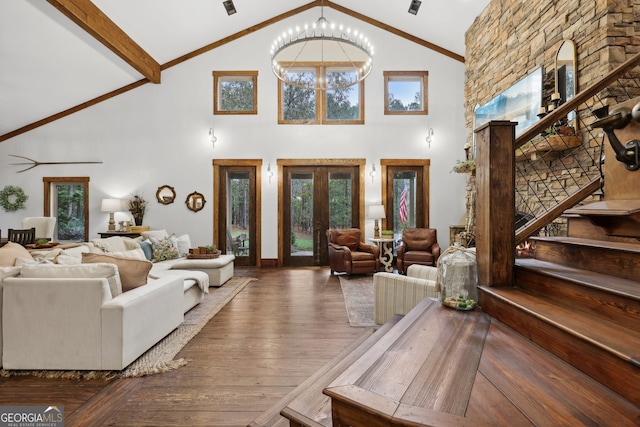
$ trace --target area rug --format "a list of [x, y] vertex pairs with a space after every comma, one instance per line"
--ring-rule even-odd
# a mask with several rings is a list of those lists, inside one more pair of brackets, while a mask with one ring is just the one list
[[345, 300], [346, 308], [349, 319], [350, 325], [354, 327], [372, 327], [377, 326], [374, 320], [373, 276], [338, 276]]
[[205, 295], [202, 302], [185, 314], [185, 318], [182, 324], [122, 371], [88, 371], [10, 370], [0, 369], [0, 377], [21, 376], [35, 376], [43, 378], [90, 379], [102, 378], [106, 379], [140, 377], [169, 371], [185, 365], [189, 362], [184, 359], [173, 360], [183, 347], [230, 301], [251, 282], [258, 279], [246, 277], [233, 277], [222, 286], [217, 288], [210, 288], [210, 292]]

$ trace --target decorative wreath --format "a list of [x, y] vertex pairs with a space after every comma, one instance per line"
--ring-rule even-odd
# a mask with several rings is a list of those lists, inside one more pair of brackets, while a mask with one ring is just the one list
[[[7, 212], [13, 212], [19, 209], [23, 209], [26, 201], [28, 197], [20, 187], [8, 185], [0, 192], [0, 206]], [[15, 200], [12, 203], [10, 200], [11, 196], [15, 196]]]

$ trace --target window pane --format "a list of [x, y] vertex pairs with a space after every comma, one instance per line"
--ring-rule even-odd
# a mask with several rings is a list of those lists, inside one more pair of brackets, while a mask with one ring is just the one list
[[352, 174], [345, 172], [329, 172], [329, 228], [334, 229], [352, 228]]
[[53, 205], [53, 211], [56, 212], [57, 220], [57, 233], [56, 240], [61, 241], [86, 241], [85, 230], [85, 208], [84, 204], [85, 196], [85, 186], [82, 184], [68, 184], [60, 183], [55, 185]]
[[[359, 108], [359, 94], [360, 84], [355, 84], [345, 88], [326, 91], [326, 116], [327, 120], [358, 120], [360, 115]], [[327, 79], [336, 83], [352, 81], [357, 79], [356, 73], [352, 72], [344, 71], [337, 69], [329, 69], [326, 74]]]
[[230, 240], [227, 244], [227, 248], [230, 248], [235, 256], [249, 256], [250, 246], [249, 234], [251, 197], [250, 196], [250, 180], [248, 172], [230, 172], [227, 177], [229, 194], [228, 199], [231, 203], [227, 207], [228, 211], [227, 220], [227, 230], [230, 230], [229, 235]]
[[313, 256], [313, 225], [314, 219], [313, 212], [314, 202], [313, 198], [314, 192], [314, 177], [312, 172], [307, 173], [292, 173], [290, 178], [291, 192], [290, 197], [291, 205], [290, 209], [291, 215], [291, 256]]
[[407, 77], [390, 77], [388, 84], [388, 109], [391, 111], [421, 111], [425, 109], [422, 102], [423, 97], [422, 78], [419, 79]]
[[[283, 83], [283, 93], [282, 100], [283, 116], [284, 120], [302, 120], [307, 121], [316, 119], [316, 100], [315, 91], [302, 88]], [[312, 69], [307, 70], [297, 70], [286, 73], [289, 79], [298, 82], [302, 85], [306, 82], [313, 82], [316, 78], [316, 72]]]
[[220, 104], [219, 109], [227, 111], [249, 111], [253, 109], [254, 101], [254, 85], [252, 77], [240, 78], [230, 78], [220, 79], [219, 83], [220, 87]]
[[401, 235], [403, 228], [414, 228], [416, 225], [416, 182], [417, 176], [416, 172], [410, 171], [394, 173], [394, 193], [393, 197], [394, 203], [394, 235]]

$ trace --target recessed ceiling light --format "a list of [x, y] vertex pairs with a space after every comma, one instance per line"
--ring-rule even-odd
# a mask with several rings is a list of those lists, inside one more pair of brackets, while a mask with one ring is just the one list
[[231, 15], [236, 13], [236, 9], [234, 5], [232, 0], [227, 0], [222, 2], [226, 10], [228, 15]]
[[421, 1], [419, 0], [412, 0], [408, 11], [410, 14], [417, 15], [419, 9], [421, 4]]

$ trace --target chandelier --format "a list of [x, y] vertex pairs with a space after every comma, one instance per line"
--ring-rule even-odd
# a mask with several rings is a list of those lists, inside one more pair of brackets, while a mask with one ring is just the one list
[[[315, 23], [283, 32], [274, 42], [271, 48], [272, 69], [277, 78], [287, 84], [304, 89], [315, 90], [333, 90], [345, 88], [356, 84], [365, 79], [372, 69], [374, 49], [370, 42], [361, 32], [329, 23], [323, 14], [323, 9], [321, 5], [321, 16]], [[315, 79], [301, 78], [304, 71], [310, 69], [310, 65], [315, 66], [319, 65], [323, 67], [325, 77], [318, 75]], [[332, 67], [333, 72], [327, 72], [327, 67]]]

